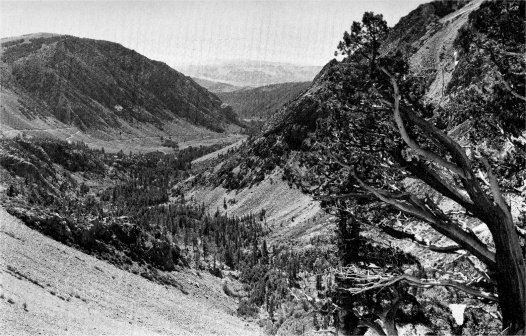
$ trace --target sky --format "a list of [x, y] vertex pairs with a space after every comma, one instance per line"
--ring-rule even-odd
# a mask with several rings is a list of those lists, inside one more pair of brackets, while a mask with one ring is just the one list
[[194, 0], [178, 1], [50, 1], [0, 1], [0, 37], [8, 37], [40, 32], [57, 33], [117, 42], [150, 58], [165, 62], [173, 67], [190, 64], [211, 64], [226, 60], [257, 60], [290, 63], [300, 65], [323, 65], [333, 58], [338, 42], [353, 21], [359, 20], [365, 11], [381, 12], [390, 26], [419, 5], [430, 0], [307, 0], [303, 1], [287, 0]]

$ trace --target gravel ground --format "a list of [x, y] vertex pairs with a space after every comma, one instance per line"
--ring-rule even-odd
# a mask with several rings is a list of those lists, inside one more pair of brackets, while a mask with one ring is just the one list
[[[176, 288], [160, 285], [128, 272], [119, 269], [105, 262], [57, 242], [29, 228], [0, 207], [0, 334], [5, 335], [245, 335], [262, 335], [259, 328], [240, 319], [227, 311], [235, 309], [234, 301], [220, 293], [220, 280], [190, 272], [176, 276], [180, 281], [195, 284], [194, 289], [186, 295]], [[213, 281], [219, 282], [215, 287]]]

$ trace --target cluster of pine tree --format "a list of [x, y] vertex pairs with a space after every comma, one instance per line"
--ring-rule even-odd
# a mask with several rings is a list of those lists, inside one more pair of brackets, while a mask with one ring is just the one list
[[[327, 264], [327, 251], [317, 248], [297, 251], [286, 245], [270, 246], [264, 238], [269, 231], [266, 221], [266, 210], [240, 217], [232, 217], [220, 212], [210, 213], [203, 205], [187, 199], [182, 191], [172, 190], [173, 186], [190, 175], [191, 163], [195, 158], [217, 148], [189, 148], [169, 154], [157, 153], [142, 154], [108, 153], [102, 149], [94, 150], [81, 143], [69, 143], [53, 140], [38, 140], [17, 139], [3, 142], [2, 147], [8, 155], [2, 156], [1, 164], [15, 177], [4, 202], [11, 213], [19, 217], [30, 226], [57, 240], [81, 249], [148, 278], [162, 280], [156, 270], [171, 271], [183, 266], [207, 271], [220, 277], [229, 272], [240, 280], [247, 294], [240, 302], [238, 310], [239, 315], [257, 316], [266, 312], [273, 323], [282, 323], [284, 319], [283, 307], [291, 300], [291, 290], [302, 287], [305, 279], [315, 272], [320, 272], [320, 260]], [[325, 288], [320, 277], [318, 287]], [[312, 246], [324, 246], [313, 241]]]
[[[85, 143], [68, 143], [63, 141], [16, 138], [2, 141], [0, 163], [11, 175], [11, 185], [3, 202], [11, 212], [21, 218], [30, 226], [58, 240], [110, 260], [121, 265], [136, 263], [149, 264], [160, 269], [171, 270], [179, 263], [186, 264], [185, 256], [181, 251], [177, 237], [164, 234], [169, 229], [171, 233], [177, 225], [172, 225], [177, 214], [177, 224], [183, 230], [188, 230], [185, 223], [192, 223], [192, 228], [207, 227], [204, 208], [187, 205], [168, 206], [166, 213], [163, 206], [169, 201], [172, 185], [188, 177], [193, 159], [218, 149], [219, 146], [193, 148], [191, 147], [168, 154], [158, 152], [143, 154], [106, 153], [104, 149], [98, 150], [90, 149]], [[240, 236], [236, 235], [226, 242], [225, 235], [234, 235], [247, 219], [235, 219], [223, 225], [224, 218], [217, 215], [210, 225], [217, 230], [216, 222], [221, 221], [221, 228], [229, 231], [222, 231], [220, 244], [225, 244], [225, 250], [220, 253], [232, 255], [240, 243]], [[181, 242], [194, 241], [193, 237], [187, 238], [183, 236]]]

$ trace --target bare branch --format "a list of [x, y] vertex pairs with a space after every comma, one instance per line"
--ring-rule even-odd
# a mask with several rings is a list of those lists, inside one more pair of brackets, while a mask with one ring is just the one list
[[509, 56], [513, 56], [526, 58], [526, 53], [515, 52], [503, 51], [502, 52], [503, 54]]
[[404, 141], [416, 154], [441, 166], [453, 172], [462, 177], [465, 177], [462, 169], [453, 163], [447, 161], [435, 153], [424, 149], [419, 146], [409, 135], [404, 125], [403, 120], [400, 113], [400, 94], [398, 85], [395, 77], [382, 67], [381, 69], [390, 79], [394, 92], [394, 100], [393, 109], [395, 121], [397, 125], [399, 131]]
[[308, 331], [308, 333], [304, 335], [314, 334], [318, 334], [325, 333], [337, 334], [333, 331], [328, 329], [322, 329], [318, 330], [312, 330]]
[[427, 242], [417, 237], [414, 234], [399, 230], [389, 226], [383, 225], [379, 227], [383, 230], [382, 231], [395, 238], [400, 239], [405, 239], [403, 238], [409, 239], [417, 244], [422, 247], [438, 253], [455, 253], [461, 250], [465, 249], [458, 245], [439, 246], [427, 243]]
[[348, 194], [334, 195], [317, 196], [313, 199], [319, 200], [336, 199], [355, 198], [370, 198], [374, 197], [373, 195], [361, 193], [346, 193]]
[[412, 284], [419, 286], [437, 286], [452, 287], [460, 290], [468, 294], [478, 297], [484, 298], [493, 301], [498, 302], [498, 297], [497, 295], [473, 288], [459, 282], [451, 281], [427, 281], [423, 279], [419, 279], [415, 277], [404, 275], [402, 280], [404, 280]]
[[[504, 77], [503, 72], [502, 66], [497, 60], [497, 58], [492, 48], [484, 48], [489, 52], [491, 61], [493, 62], [497, 69], [496, 73], [500, 83], [503, 84], [505, 89], [515, 97], [522, 100], [526, 101], [526, 96], [522, 94], [517, 93], [506, 80]], [[520, 56], [525, 57], [525, 54], [510, 52], [503, 51], [502, 53], [509, 56]]]
[[449, 198], [457, 203], [469, 211], [474, 212], [474, 205], [472, 201], [461, 194], [459, 189], [455, 188], [454, 183], [445, 180], [441, 173], [432, 169], [422, 161], [417, 161], [413, 160], [410, 162], [404, 160], [401, 154], [397, 154], [395, 159], [414, 176], [420, 179], [444, 196]]
[[498, 296], [466, 285], [466, 284], [457, 281], [447, 280], [440, 281], [438, 280], [431, 280], [418, 278], [410, 275], [404, 274], [396, 276], [381, 274], [361, 274], [355, 271], [358, 269], [354, 266], [349, 266], [342, 269], [343, 271], [336, 275], [342, 279], [349, 280], [354, 283], [354, 287], [341, 289], [349, 292], [354, 295], [363, 293], [372, 290], [388, 287], [403, 281], [421, 287], [430, 287], [439, 286], [456, 288], [468, 294], [478, 297], [484, 298], [493, 301], [498, 302]]
[[500, 207], [510, 222], [513, 222], [510, 210], [505, 200], [502, 195], [496, 176], [494, 175], [490, 165], [488, 161], [485, 157], [481, 157], [481, 160], [484, 165], [486, 169], [489, 181], [492, 194], [496, 204]]
[[[441, 131], [437, 129], [434, 125], [419, 117], [410, 109], [403, 109], [405, 115], [411, 122], [417, 126], [424, 132], [438, 141], [452, 155], [454, 160], [461, 168], [455, 165], [453, 166], [463, 171], [463, 174], [457, 174], [461, 177], [461, 181], [473, 204], [476, 204], [476, 209], [472, 209], [472, 213], [479, 214], [477, 217], [488, 225], [493, 225], [492, 221], [488, 222], [488, 217], [480, 215], [481, 212], [491, 207], [493, 203], [485, 192], [481, 187], [473, 172], [471, 162], [468, 158], [463, 148], [451, 138]], [[395, 91], [395, 103], [394, 110], [396, 115], [400, 116], [399, 96], [398, 87], [395, 79], [386, 69], [381, 69], [389, 76]], [[448, 232], [446, 230], [440, 233]], [[468, 205], [465, 209], [469, 209]], [[449, 234], [448, 237], [452, 238]], [[474, 237], [470, 237], [472, 240]]]
[[526, 230], [521, 228], [516, 225], [515, 224], [515, 229], [518, 235], [522, 237], [522, 238], [526, 238]]
[[[465, 174], [467, 174], [471, 169], [470, 161], [469, 160], [464, 149], [456, 142], [450, 137], [431, 123], [415, 114], [411, 109], [402, 108], [405, 116], [412, 122], [416, 125], [424, 132], [437, 141], [453, 156], [453, 158], [460, 166], [463, 170]], [[468, 179], [468, 176], [464, 177]]]
[[524, 96], [516, 92], [511, 86], [504, 78], [504, 76], [499, 72], [501, 71], [497, 71], [497, 76], [498, 76], [500, 81], [499, 82], [504, 85], [505, 89], [511, 94], [515, 97], [524, 101], [526, 101], [526, 96]]
[[410, 198], [413, 204], [409, 204], [389, 197], [389, 195], [374, 188], [366, 184], [360, 179], [351, 167], [350, 173], [360, 185], [361, 187], [370, 192], [384, 202], [391, 205], [424, 221], [430, 224], [435, 230], [449, 238], [477, 257], [489, 267], [494, 268], [496, 264], [495, 253], [489, 250], [485, 244], [473, 233], [464, 230], [460, 227], [452, 222], [438, 207], [431, 202], [427, 202], [425, 205], [415, 197]]
[[470, 256], [466, 256], [466, 258], [465, 259], [472, 265], [476, 272], [480, 275], [487, 281], [491, 283], [495, 283], [495, 280], [491, 278], [490, 277], [485, 270], [480, 267], [477, 263], [472, 260]]
[[361, 187], [375, 195], [379, 199], [388, 204], [392, 205], [401, 210], [424, 220], [428, 221], [435, 222], [434, 219], [429, 217], [426, 213], [415, 207], [409, 204], [402, 202], [390, 197], [384, 192], [382, 192], [364, 183], [357, 175], [353, 168], [350, 172], [351, 174], [360, 185]]
[[373, 330], [380, 336], [387, 336], [380, 324], [376, 322], [362, 319], [360, 319], [359, 324], [358, 326], [367, 327]]

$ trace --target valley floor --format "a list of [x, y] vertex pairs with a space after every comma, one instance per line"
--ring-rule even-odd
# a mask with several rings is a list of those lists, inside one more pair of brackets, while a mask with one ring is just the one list
[[107, 263], [51, 239], [27, 227], [0, 207], [0, 328], [2, 335], [248, 335], [260, 335], [259, 328], [237, 318], [232, 308], [236, 306], [232, 299], [222, 293], [220, 280], [208, 274], [183, 271], [174, 275], [188, 294], [176, 288], [154, 283], [140, 276], [119, 269]]

